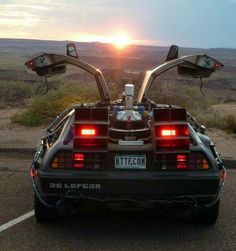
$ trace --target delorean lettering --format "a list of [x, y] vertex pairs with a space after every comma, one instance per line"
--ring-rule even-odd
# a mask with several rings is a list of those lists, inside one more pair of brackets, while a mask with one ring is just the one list
[[49, 183], [49, 187], [53, 189], [76, 189], [93, 190], [97, 190], [101, 189], [101, 184], [85, 183]]

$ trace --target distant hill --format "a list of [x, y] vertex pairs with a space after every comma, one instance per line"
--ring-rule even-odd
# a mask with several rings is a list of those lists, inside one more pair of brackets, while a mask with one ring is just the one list
[[[169, 47], [152, 46], [134, 45], [130, 45], [125, 51], [125, 55], [122, 51], [118, 52], [112, 45], [98, 42], [75, 42], [81, 56], [94, 56], [98, 57], [115, 56], [110, 54], [112, 53], [116, 55], [120, 53], [121, 57], [125, 56], [126, 57], [165, 57]], [[43, 52], [60, 53], [65, 53], [66, 49], [66, 44], [71, 41], [58, 41], [40, 40], [18, 39], [0, 39], [0, 53], [6, 54], [10, 54], [14, 53], [18, 55], [23, 55], [27, 57]], [[213, 48], [209, 49], [193, 48], [180, 48], [180, 54], [185, 54], [206, 53], [210, 55], [216, 56], [229, 59], [230, 57], [236, 58], [236, 49]]]
[[[168, 47], [133, 45], [128, 46], [125, 50], [118, 51], [115, 47], [110, 44], [106, 44], [97, 42], [76, 42], [76, 44], [80, 58], [102, 69], [113, 68], [122, 68], [128, 70], [144, 71], [164, 61], [168, 51], [169, 47]], [[0, 70], [25, 70], [24, 63], [26, 60], [42, 52], [55, 53], [66, 53], [66, 44], [71, 41], [55, 41], [39, 40], [17, 39], [0, 39]], [[207, 54], [217, 58], [225, 64], [224, 72], [227, 73], [227, 77], [236, 79], [236, 49], [213, 48], [209, 49], [193, 48], [180, 48], [180, 55], [193, 54]]]

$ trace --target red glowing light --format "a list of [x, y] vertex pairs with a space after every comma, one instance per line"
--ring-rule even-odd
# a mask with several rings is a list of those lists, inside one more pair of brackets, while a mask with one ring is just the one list
[[96, 134], [96, 130], [95, 129], [87, 128], [82, 128], [81, 131], [81, 135], [84, 136], [95, 136]]
[[79, 153], [75, 153], [74, 156], [74, 160], [77, 161], [84, 161], [84, 154]]
[[83, 168], [84, 167], [84, 163], [75, 163], [74, 166], [76, 168]]
[[187, 167], [187, 155], [183, 154], [179, 154], [176, 156], [177, 164], [177, 168], [180, 169], [186, 169]]
[[215, 69], [219, 69], [221, 66], [219, 63], [215, 63]]
[[161, 136], [176, 136], [176, 130], [174, 129], [171, 130], [167, 129], [162, 129], [161, 132]]
[[33, 177], [31, 178], [38, 176], [38, 170], [36, 170], [33, 166], [30, 170], [30, 177]]

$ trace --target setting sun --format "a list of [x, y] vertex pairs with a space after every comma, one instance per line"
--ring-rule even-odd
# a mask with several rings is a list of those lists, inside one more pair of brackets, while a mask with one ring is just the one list
[[112, 44], [114, 44], [118, 49], [122, 49], [126, 47], [130, 42], [130, 40], [128, 36], [124, 33], [119, 33], [115, 34], [112, 38]]
[[77, 36], [73, 36], [72, 40], [84, 42], [95, 42], [108, 43], [114, 45], [117, 49], [121, 50], [128, 46], [130, 43], [131, 45], [133, 41], [127, 33], [123, 32], [118, 32], [114, 34], [109, 36], [104, 35], [86, 34], [81, 34]]

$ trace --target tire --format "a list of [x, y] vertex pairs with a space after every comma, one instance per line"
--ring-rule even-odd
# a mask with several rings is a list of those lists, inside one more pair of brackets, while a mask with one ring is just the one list
[[48, 208], [44, 206], [38, 198], [36, 194], [34, 194], [34, 202], [35, 218], [38, 223], [43, 223], [54, 222], [58, 220], [59, 218], [59, 216], [57, 212]]
[[206, 208], [201, 209], [198, 213], [194, 214], [193, 217], [194, 223], [196, 223], [202, 225], [214, 225], [216, 222], [218, 218], [219, 212], [220, 200], [218, 200], [212, 207]]

